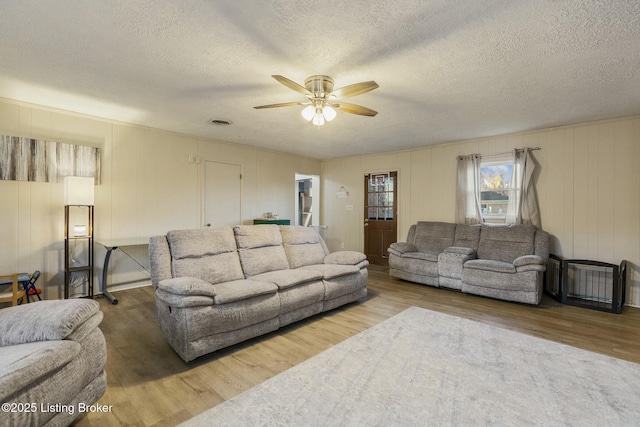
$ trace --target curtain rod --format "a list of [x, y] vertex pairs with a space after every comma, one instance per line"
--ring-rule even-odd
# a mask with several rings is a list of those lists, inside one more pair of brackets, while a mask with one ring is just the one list
[[[473, 154], [478, 156], [481, 158], [487, 158], [500, 156], [504, 156], [510, 154], [514, 151], [509, 151], [511, 152], [498, 153], [485, 155], [477, 154]], [[528, 147], [524, 148], [519, 148], [515, 150], [518, 151], [522, 151], [526, 150], [533, 151], [542, 150], [542, 148], [541, 147], [537, 147], [531, 148]], [[464, 156], [457, 156], [460, 157], [466, 157]]]

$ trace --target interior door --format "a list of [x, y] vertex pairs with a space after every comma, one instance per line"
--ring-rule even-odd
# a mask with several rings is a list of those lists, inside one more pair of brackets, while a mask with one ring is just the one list
[[236, 225], [241, 224], [242, 217], [241, 212], [241, 166], [239, 165], [215, 162], [211, 161], [205, 161], [204, 195], [205, 199], [204, 204], [204, 225], [208, 227], [215, 226]]
[[397, 172], [386, 172], [384, 173], [374, 173], [365, 175], [364, 235], [364, 249], [370, 263], [375, 265], [388, 266], [388, 255], [387, 250], [390, 244], [397, 241]]

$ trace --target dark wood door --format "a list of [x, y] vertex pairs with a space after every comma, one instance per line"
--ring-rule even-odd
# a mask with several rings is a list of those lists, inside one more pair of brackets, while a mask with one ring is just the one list
[[387, 173], [375, 173], [365, 175], [364, 235], [364, 249], [370, 263], [377, 265], [388, 266], [388, 255], [387, 250], [391, 243], [397, 241], [397, 172], [389, 172]]

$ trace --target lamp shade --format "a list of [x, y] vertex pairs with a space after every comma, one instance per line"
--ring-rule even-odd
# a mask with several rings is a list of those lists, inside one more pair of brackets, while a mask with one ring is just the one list
[[312, 123], [315, 125], [320, 126], [324, 125], [325, 123], [325, 119], [322, 113], [321, 109], [318, 110], [313, 117]]
[[313, 119], [315, 112], [315, 107], [312, 105], [310, 105], [306, 107], [300, 112], [305, 120], [310, 121]]
[[67, 176], [64, 179], [64, 201], [65, 205], [87, 205], [94, 206], [94, 177], [89, 177]]
[[87, 226], [85, 225], [74, 225], [73, 229], [75, 238], [76, 237], [82, 237], [87, 236]]
[[335, 118], [337, 114], [335, 110], [331, 107], [327, 105], [323, 107], [323, 114], [326, 121], [331, 121]]

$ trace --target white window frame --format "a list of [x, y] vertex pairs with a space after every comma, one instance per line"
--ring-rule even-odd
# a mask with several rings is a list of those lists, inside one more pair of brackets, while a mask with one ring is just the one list
[[[507, 209], [509, 199], [505, 200], [504, 203], [494, 203], [486, 207], [486, 206], [490, 200], [483, 200], [482, 197], [483, 190], [482, 171], [484, 167], [490, 167], [511, 165], [511, 167], [513, 172], [513, 156], [510, 154], [503, 154], [505, 155], [493, 156], [488, 156], [488, 158], [481, 158], [480, 165], [479, 189], [480, 193], [481, 214], [484, 222], [489, 223], [497, 223], [502, 224], [506, 223]], [[513, 190], [510, 186], [512, 176], [508, 176], [509, 184], [506, 188], [510, 198]], [[505, 206], [499, 206], [503, 204]]]

